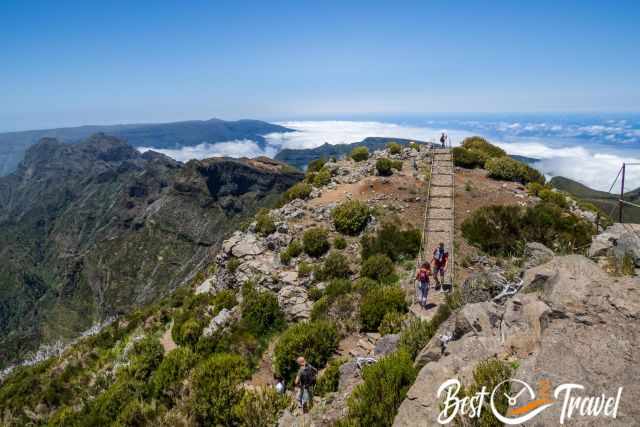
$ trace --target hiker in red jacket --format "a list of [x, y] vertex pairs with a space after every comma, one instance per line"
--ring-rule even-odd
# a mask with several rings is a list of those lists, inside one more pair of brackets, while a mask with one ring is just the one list
[[425, 262], [418, 271], [416, 275], [416, 280], [420, 283], [419, 287], [420, 293], [420, 300], [419, 302], [422, 307], [425, 308], [427, 303], [427, 298], [429, 286], [429, 277], [431, 274], [431, 270], [429, 262]]
[[448, 258], [448, 252], [445, 250], [443, 242], [440, 242], [433, 252], [433, 260], [434, 274], [436, 285], [436, 289], [440, 289], [443, 290], [445, 272], [446, 270]]

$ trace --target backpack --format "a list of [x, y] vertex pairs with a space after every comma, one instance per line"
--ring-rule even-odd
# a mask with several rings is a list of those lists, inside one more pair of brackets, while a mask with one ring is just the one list
[[434, 259], [438, 265], [440, 265], [447, 261], [448, 257], [448, 252], [443, 249], [442, 252], [438, 246], [434, 251], [433, 255]]
[[307, 364], [302, 370], [300, 374], [300, 382], [301, 386], [305, 387], [309, 387], [315, 385], [316, 381], [317, 371], [314, 367], [309, 364]]
[[429, 275], [427, 270], [423, 268], [421, 268], [419, 274], [419, 279], [421, 282], [425, 282], [428, 281]]

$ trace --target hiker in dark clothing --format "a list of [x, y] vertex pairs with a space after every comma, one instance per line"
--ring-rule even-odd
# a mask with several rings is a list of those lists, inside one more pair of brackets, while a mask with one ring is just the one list
[[308, 363], [306, 361], [304, 357], [298, 357], [296, 361], [300, 367], [296, 377], [294, 383], [300, 390], [298, 400], [304, 412], [309, 408], [313, 398], [312, 393], [312, 389], [316, 381], [317, 369]]
[[436, 289], [440, 289], [444, 290], [444, 278], [447, 265], [448, 257], [448, 252], [445, 250], [443, 242], [440, 242], [433, 252], [434, 277], [436, 282]]
[[445, 144], [448, 138], [449, 137], [445, 134], [447, 133], [442, 132], [440, 139], [441, 144], [442, 148], [445, 148]]
[[419, 302], [422, 307], [425, 308], [427, 303], [427, 299], [429, 286], [429, 277], [431, 274], [431, 270], [429, 262], [425, 262], [418, 271], [416, 275], [416, 280], [419, 281], [420, 296], [420, 300]]

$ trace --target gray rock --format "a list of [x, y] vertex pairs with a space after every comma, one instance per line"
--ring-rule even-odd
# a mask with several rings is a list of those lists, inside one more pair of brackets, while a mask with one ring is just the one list
[[524, 267], [525, 269], [537, 266], [545, 263], [552, 259], [554, 255], [554, 252], [543, 244], [536, 242], [531, 242], [526, 244], [524, 251], [524, 261], [525, 259]]
[[285, 314], [288, 321], [298, 321], [308, 319], [311, 313], [312, 303], [309, 299], [306, 289], [300, 286], [289, 285], [282, 287], [278, 293], [278, 301]]
[[209, 324], [203, 331], [203, 335], [207, 337], [213, 335], [213, 334], [229, 325], [238, 319], [239, 315], [239, 307], [237, 306], [230, 310], [225, 308], [224, 308], [215, 316], [211, 320]]
[[389, 334], [382, 337], [376, 342], [373, 353], [374, 353], [374, 356], [385, 356], [395, 351], [397, 348], [399, 342], [400, 336], [399, 334]]

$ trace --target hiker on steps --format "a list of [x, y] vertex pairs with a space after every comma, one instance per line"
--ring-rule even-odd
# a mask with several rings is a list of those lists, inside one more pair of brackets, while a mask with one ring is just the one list
[[444, 132], [442, 132], [440, 139], [441, 144], [442, 148], [445, 148], [447, 139], [448, 139], [448, 135]]
[[431, 274], [431, 270], [429, 262], [425, 262], [418, 271], [416, 275], [416, 279], [419, 283], [420, 296], [420, 300], [419, 302], [422, 307], [426, 309], [427, 302], [427, 298], [429, 287], [429, 277]]
[[445, 250], [444, 243], [440, 242], [438, 246], [434, 249], [433, 256], [434, 276], [436, 284], [435, 283], [436, 289], [444, 290], [444, 279], [447, 265], [448, 257], [449, 253]]
[[317, 369], [310, 364], [306, 362], [305, 358], [301, 356], [296, 359], [297, 362], [300, 368], [295, 379], [294, 384], [299, 387], [299, 394], [298, 399], [304, 414], [309, 408], [313, 398], [312, 393], [312, 389], [315, 384], [317, 375]]

